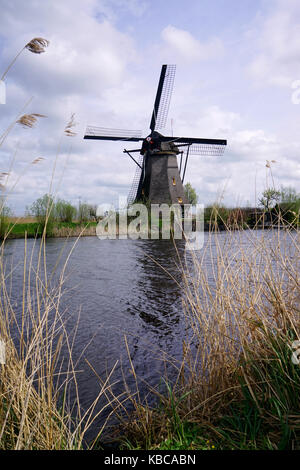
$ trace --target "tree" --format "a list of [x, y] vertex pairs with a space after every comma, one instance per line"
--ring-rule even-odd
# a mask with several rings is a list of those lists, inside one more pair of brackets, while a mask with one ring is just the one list
[[298, 194], [297, 193], [296, 189], [292, 187], [285, 187], [281, 186], [280, 197], [280, 203], [284, 203], [291, 204], [295, 203], [300, 199], [300, 195]]
[[97, 205], [90, 205], [90, 218], [93, 220], [97, 221], [98, 217], [97, 216]]
[[281, 196], [279, 206], [283, 220], [294, 225], [299, 225], [300, 207], [300, 196], [297, 192], [293, 187], [281, 187]]
[[281, 192], [276, 190], [273, 188], [268, 188], [263, 192], [262, 196], [259, 200], [259, 204], [267, 211], [268, 211], [276, 205], [280, 199], [281, 195]]
[[50, 235], [52, 232], [54, 224], [55, 216], [54, 211], [55, 213], [55, 206], [53, 197], [49, 194], [45, 194], [45, 195], [35, 201], [32, 205], [30, 209], [31, 213], [35, 216], [43, 231], [45, 230], [46, 235]]
[[55, 215], [58, 221], [65, 222], [69, 223], [72, 222], [76, 215], [77, 211], [77, 210], [72, 204], [67, 201], [59, 199], [56, 203], [55, 206]]
[[196, 191], [189, 182], [184, 185], [184, 191], [189, 203], [190, 204], [195, 205], [197, 202], [197, 196]]
[[78, 212], [78, 218], [80, 223], [85, 223], [89, 221], [97, 219], [96, 218], [96, 206], [86, 203], [82, 203], [79, 205]]

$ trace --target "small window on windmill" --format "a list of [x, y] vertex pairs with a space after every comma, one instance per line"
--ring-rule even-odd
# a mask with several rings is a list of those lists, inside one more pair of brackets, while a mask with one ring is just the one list
[[178, 198], [178, 203], [182, 203], [183, 202], [181, 197]]
[[172, 179], [172, 182], [173, 186], [176, 186], [176, 180], [174, 176]]

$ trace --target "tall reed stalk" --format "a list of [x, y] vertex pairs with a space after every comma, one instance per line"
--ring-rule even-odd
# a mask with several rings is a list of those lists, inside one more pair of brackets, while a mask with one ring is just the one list
[[[0, 449], [29, 449], [42, 450], [65, 449], [81, 449], [86, 446], [85, 437], [91, 425], [108, 405], [113, 407], [113, 401], [99, 405], [100, 398], [104, 396], [114, 368], [101, 383], [99, 392], [87, 409], [82, 410], [79, 395], [77, 380], [77, 364], [73, 359], [73, 349], [77, 325], [72, 335], [68, 332], [68, 322], [70, 318], [61, 305], [64, 289], [65, 273], [68, 261], [76, 245], [75, 241], [60, 272], [56, 274], [56, 283], [52, 274], [48, 272], [46, 241], [47, 230], [51, 220], [51, 212], [53, 204], [52, 193], [52, 186], [57, 160], [56, 156], [50, 184], [49, 194], [41, 239], [35, 241], [29, 253], [26, 236], [24, 242], [24, 259], [21, 304], [15, 302], [14, 265], [8, 267], [6, 253], [6, 239], [13, 227], [8, 228], [5, 224], [5, 205], [9, 194], [18, 183], [22, 175], [17, 179], [12, 188], [8, 191], [7, 183], [9, 172], [1, 173], [1, 191], [3, 192], [0, 203], [1, 233], [3, 240], [0, 247], [0, 343], [1, 350], [0, 379]], [[33, 127], [38, 119], [46, 116], [37, 113], [23, 114], [27, 103], [20, 114], [0, 136], [0, 147], [4, 143], [13, 127], [17, 124], [29, 129]], [[50, 42], [42, 38], [33, 38], [17, 55], [2, 75], [1, 80], [5, 78], [10, 69], [25, 48], [36, 54], [43, 53]], [[73, 114], [64, 131], [67, 136], [75, 136]], [[71, 387], [75, 398], [72, 403], [67, 400]], [[38, 157], [28, 164], [37, 164], [44, 158]], [[105, 426], [106, 420], [98, 433], [99, 438]], [[83, 227], [77, 237], [85, 231]], [[2, 184], [3, 176], [7, 180]]]
[[152, 408], [142, 403], [136, 397], [132, 402], [135, 412], [123, 422], [127, 446], [134, 448], [162, 449], [169, 448], [210, 448], [206, 442], [214, 442], [213, 448], [225, 449], [285, 449], [300, 448], [300, 365], [292, 362], [293, 342], [300, 339], [300, 264], [299, 231], [290, 229], [280, 230], [280, 224], [267, 230], [239, 230], [220, 232], [212, 229], [202, 250], [191, 255], [181, 263], [183, 307], [188, 333], [182, 340], [182, 362], [176, 364], [177, 379], [170, 382], [165, 378], [167, 386], [164, 393], [155, 390], [160, 406]]

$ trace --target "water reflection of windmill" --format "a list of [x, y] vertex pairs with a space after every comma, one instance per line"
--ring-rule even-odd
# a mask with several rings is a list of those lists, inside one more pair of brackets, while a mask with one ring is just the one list
[[[183, 185], [189, 155], [195, 154], [208, 156], [213, 155], [223, 155], [227, 140], [187, 137], [164, 136], [156, 130], [165, 128], [174, 81], [176, 65], [163, 65], [160, 76], [150, 126], [151, 133], [144, 139], [141, 132], [88, 126], [84, 139], [91, 139], [136, 142], [143, 141], [140, 149], [128, 150], [124, 149], [124, 153], [128, 154], [137, 165], [131, 189], [128, 198], [128, 203], [144, 200], [159, 204], [166, 203], [176, 203], [183, 204], [188, 202], [185, 196]], [[130, 154], [139, 153], [137, 160]], [[179, 162], [176, 160], [179, 154]]]

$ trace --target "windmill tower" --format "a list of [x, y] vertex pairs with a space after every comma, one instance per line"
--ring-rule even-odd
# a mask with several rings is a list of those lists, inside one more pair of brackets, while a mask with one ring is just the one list
[[[136, 164], [136, 170], [128, 198], [129, 205], [136, 201], [148, 201], [153, 204], [188, 204], [183, 185], [188, 159], [191, 154], [206, 155], [223, 155], [227, 140], [186, 137], [163, 136], [158, 130], [164, 128], [166, 124], [175, 75], [176, 65], [163, 65], [161, 71], [150, 124], [150, 134], [144, 139], [141, 132], [88, 126], [84, 139], [108, 140], [115, 141], [142, 142], [141, 148], [132, 150], [124, 150]], [[133, 153], [138, 153], [138, 160], [133, 157]]]

